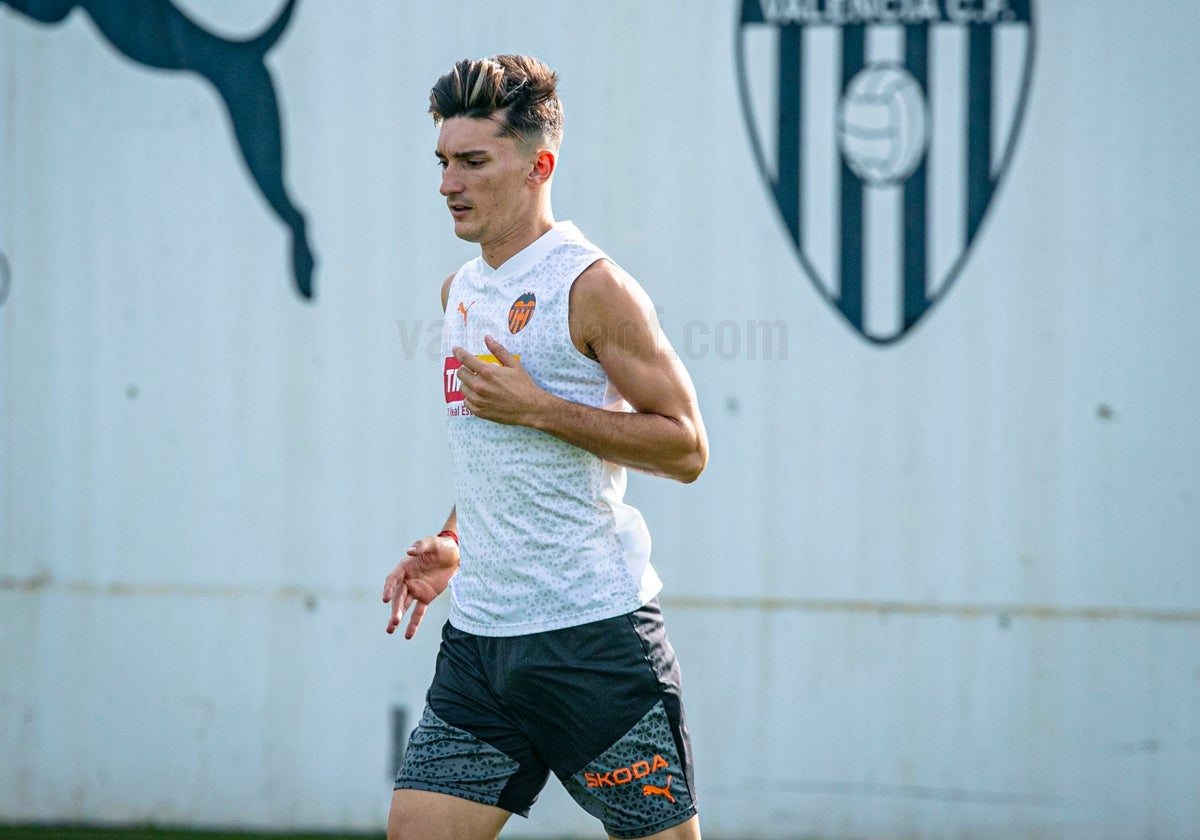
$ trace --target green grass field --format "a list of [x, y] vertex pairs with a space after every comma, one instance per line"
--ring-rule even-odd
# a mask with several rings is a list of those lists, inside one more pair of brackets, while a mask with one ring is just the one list
[[180, 830], [142, 828], [106, 828], [63, 826], [0, 826], [0, 840], [381, 840], [382, 834], [360, 834], [348, 835], [326, 834], [274, 834], [197, 832]]

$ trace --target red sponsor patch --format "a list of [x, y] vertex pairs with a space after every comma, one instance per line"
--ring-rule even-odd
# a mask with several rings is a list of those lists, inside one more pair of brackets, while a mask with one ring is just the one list
[[454, 356], [445, 357], [443, 380], [444, 384], [445, 402], [451, 403], [464, 401], [459, 382], [459, 371], [461, 364]]

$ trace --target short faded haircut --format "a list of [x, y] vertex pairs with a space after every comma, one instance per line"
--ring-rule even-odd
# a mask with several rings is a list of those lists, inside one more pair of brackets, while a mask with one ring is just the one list
[[519, 55], [499, 55], [491, 58], [459, 60], [452, 70], [439, 78], [431, 90], [429, 111], [436, 126], [453, 117], [487, 118], [497, 113], [501, 118], [501, 134], [529, 145], [545, 144], [556, 150], [561, 142], [563, 122], [562, 106], [557, 93], [558, 74], [538, 59]]

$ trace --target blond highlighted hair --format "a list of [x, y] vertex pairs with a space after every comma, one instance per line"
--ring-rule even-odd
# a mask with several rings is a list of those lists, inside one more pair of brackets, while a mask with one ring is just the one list
[[558, 74], [538, 59], [517, 55], [499, 55], [491, 58], [459, 60], [452, 70], [439, 78], [431, 90], [429, 111], [436, 126], [453, 117], [488, 118], [495, 114], [501, 116], [501, 133], [528, 144], [542, 144], [557, 149], [561, 141], [563, 121], [562, 107], [557, 92]]

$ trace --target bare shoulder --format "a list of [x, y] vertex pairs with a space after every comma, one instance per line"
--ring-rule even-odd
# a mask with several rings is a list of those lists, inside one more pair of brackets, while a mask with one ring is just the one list
[[656, 332], [657, 317], [651, 299], [636, 279], [608, 259], [600, 259], [593, 263], [575, 280], [570, 293], [570, 334], [577, 348], [586, 355], [596, 359], [606, 344], [611, 346], [613, 340], [619, 338], [637, 345], [650, 339]]
[[449, 275], [443, 282], [441, 290], [441, 301], [443, 310], [444, 312], [447, 306], [450, 287], [457, 273], [456, 272]]
[[652, 307], [649, 296], [634, 278], [609, 259], [603, 258], [593, 263], [579, 275], [572, 286], [570, 303], [573, 310], [577, 307], [583, 315], [603, 315], [606, 310], [632, 308], [638, 310]]

